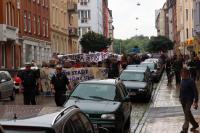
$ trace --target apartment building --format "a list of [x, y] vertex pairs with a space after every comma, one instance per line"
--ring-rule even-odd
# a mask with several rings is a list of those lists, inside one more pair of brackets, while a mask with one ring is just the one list
[[4, 68], [9, 69], [17, 68], [21, 66], [21, 52], [22, 48], [20, 43], [19, 45], [19, 39], [18, 34], [20, 23], [20, 5], [19, 0], [0, 0], [0, 68]]
[[[113, 21], [112, 10], [109, 10], [108, 19], [108, 38], [111, 38], [113, 41], [114, 37], [114, 30]], [[112, 43], [108, 50], [109, 52], [113, 52], [113, 43]]]
[[155, 24], [157, 31], [157, 35], [160, 36], [164, 36], [169, 37], [169, 23], [168, 18], [167, 7], [167, 3], [164, 3], [163, 7], [160, 9], [155, 11], [155, 17], [156, 21], [155, 19]]
[[43, 61], [48, 61], [51, 55], [50, 28], [50, 21], [49, 0], [17, 0], [20, 6], [19, 13], [20, 18], [19, 37], [19, 41], [22, 45], [22, 51], [23, 63], [28, 62], [30, 62], [34, 60], [37, 64], [42, 64]]
[[[81, 39], [82, 35], [83, 35], [89, 31], [93, 31], [97, 33], [102, 34], [104, 33], [103, 20], [103, 1], [101, 0], [78, 0], [78, 20], [79, 30], [78, 28], [79, 36], [79, 40]], [[79, 52], [82, 52], [81, 46], [79, 46]]]
[[182, 54], [189, 54], [192, 49], [193, 51], [194, 47], [193, 42], [189, 41], [192, 40], [193, 40], [194, 32], [193, 33], [194, 27], [194, 8], [193, 1], [187, 0], [178, 0], [176, 1], [177, 7], [177, 32], [181, 33], [180, 34], [180, 45], [179, 49], [180, 49]]

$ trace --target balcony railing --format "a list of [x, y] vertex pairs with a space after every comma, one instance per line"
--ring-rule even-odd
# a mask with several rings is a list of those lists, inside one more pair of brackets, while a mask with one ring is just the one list
[[68, 12], [72, 12], [76, 13], [77, 11], [77, 3], [72, 2], [68, 2], [67, 9], [68, 7]]
[[68, 29], [68, 33], [69, 37], [78, 37], [78, 29], [75, 27], [69, 27]]

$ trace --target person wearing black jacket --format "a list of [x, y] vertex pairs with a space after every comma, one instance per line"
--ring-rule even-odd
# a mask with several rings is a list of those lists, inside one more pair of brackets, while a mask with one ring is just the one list
[[21, 74], [18, 76], [21, 78], [23, 87], [24, 89], [23, 96], [24, 94], [24, 105], [36, 105], [36, 99], [35, 99], [37, 91], [36, 86], [37, 81], [39, 77], [35, 71], [31, 70], [31, 63], [26, 63], [25, 66], [25, 70], [23, 70]]
[[66, 85], [67, 85], [69, 90], [71, 90], [71, 87], [68, 79], [66, 75], [62, 70], [62, 66], [61, 65], [57, 65], [56, 68], [56, 73], [52, 76], [51, 80], [52, 90], [55, 95], [55, 101], [57, 106], [63, 106], [63, 105], [66, 100], [66, 92], [67, 90]]
[[190, 78], [190, 72], [187, 68], [183, 68], [181, 72], [181, 75], [182, 79], [180, 87], [180, 101], [182, 105], [182, 107], [184, 112], [185, 120], [184, 124], [183, 124], [181, 133], [188, 133], [189, 123], [191, 123], [193, 127], [192, 126], [191, 131], [193, 131], [200, 126], [198, 124], [195, 120], [191, 112], [191, 108], [192, 104], [195, 110], [196, 109], [198, 108], [198, 91], [196, 87], [195, 81], [194, 80]]

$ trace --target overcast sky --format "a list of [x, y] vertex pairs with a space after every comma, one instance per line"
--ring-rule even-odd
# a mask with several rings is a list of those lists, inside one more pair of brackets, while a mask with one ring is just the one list
[[[155, 10], [161, 8], [166, 0], [108, 0], [109, 2], [109, 7], [113, 12], [113, 24], [115, 28], [114, 33], [114, 37], [118, 39], [126, 39], [136, 35], [141, 35], [149, 36], [156, 35], [155, 22]], [[141, 5], [139, 6], [137, 6], [138, 1]], [[136, 18], [137, 17], [140, 19], [136, 20]], [[137, 28], [138, 30], [135, 29]]]

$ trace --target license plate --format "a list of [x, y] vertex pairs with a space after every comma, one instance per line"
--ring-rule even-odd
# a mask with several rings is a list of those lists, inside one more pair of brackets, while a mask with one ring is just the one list
[[134, 96], [137, 94], [134, 92], [129, 92], [129, 95]]

